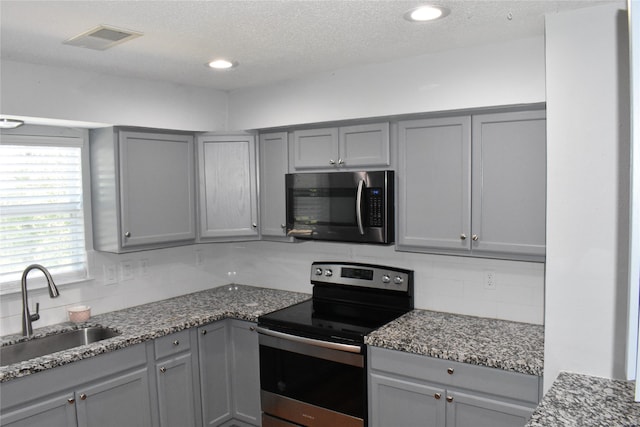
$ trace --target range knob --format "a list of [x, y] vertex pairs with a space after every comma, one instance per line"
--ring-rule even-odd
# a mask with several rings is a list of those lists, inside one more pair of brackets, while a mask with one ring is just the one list
[[329, 269], [325, 270], [325, 273], [324, 273], [326, 277], [331, 277], [333, 274], [331, 269]]
[[393, 281], [394, 281], [395, 284], [399, 285], [403, 284], [404, 280], [401, 276], [396, 276]]
[[319, 276], [322, 275], [323, 271], [321, 268], [316, 268], [315, 271], [315, 275]]
[[391, 279], [390, 276], [385, 274], [385, 275], [382, 276], [382, 282], [386, 284], [386, 283], [390, 283]]

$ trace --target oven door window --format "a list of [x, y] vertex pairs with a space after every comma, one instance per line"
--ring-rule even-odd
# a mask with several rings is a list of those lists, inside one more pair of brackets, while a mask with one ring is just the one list
[[364, 418], [366, 391], [365, 368], [267, 346], [260, 345], [260, 372], [261, 388], [266, 391], [334, 411], [350, 415], [359, 418]]

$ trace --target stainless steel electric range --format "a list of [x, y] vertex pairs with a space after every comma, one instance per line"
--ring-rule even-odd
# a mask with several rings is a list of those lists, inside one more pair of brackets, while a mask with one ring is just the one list
[[305, 426], [310, 427], [362, 427], [367, 425], [367, 393], [365, 335], [413, 309], [413, 271], [392, 267], [355, 263], [329, 262], [314, 262], [311, 267], [312, 299], [259, 317], [258, 324], [260, 351], [260, 376], [263, 427]]

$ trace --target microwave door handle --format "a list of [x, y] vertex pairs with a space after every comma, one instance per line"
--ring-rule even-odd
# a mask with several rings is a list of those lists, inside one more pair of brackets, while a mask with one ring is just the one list
[[364, 230], [362, 218], [362, 197], [364, 185], [364, 180], [360, 180], [358, 184], [357, 190], [356, 201], [356, 216], [358, 228], [361, 235], [364, 235]]

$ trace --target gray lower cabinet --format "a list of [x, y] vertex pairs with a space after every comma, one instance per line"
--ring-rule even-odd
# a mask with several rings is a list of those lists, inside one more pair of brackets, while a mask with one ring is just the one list
[[202, 326], [197, 329], [198, 335], [199, 372], [200, 382], [200, 394], [203, 422], [203, 426], [219, 426], [232, 418], [229, 368], [228, 353], [229, 333], [226, 321], [221, 321]]
[[197, 136], [199, 215], [198, 240], [202, 242], [211, 241], [253, 240], [258, 238], [258, 212], [256, 147], [255, 136], [250, 134], [221, 135], [217, 134], [202, 134]]
[[0, 425], [13, 427], [22, 426], [76, 426], [83, 427], [124, 426], [145, 427], [153, 424], [145, 345], [141, 344], [135, 346], [91, 358], [0, 384], [2, 399], [0, 403]]
[[260, 381], [259, 364], [259, 346], [255, 323], [229, 319], [228, 324], [230, 331], [231, 344], [230, 351], [233, 405], [233, 418], [248, 425], [259, 426], [261, 421]]
[[369, 423], [370, 427], [384, 427], [392, 425], [398, 427], [523, 427], [539, 402], [542, 378], [518, 373], [450, 361], [385, 349], [369, 347]]
[[546, 110], [532, 110], [405, 121], [398, 122], [398, 227], [397, 250], [468, 255], [511, 259], [544, 260], [545, 252], [546, 142]]
[[260, 231], [262, 240], [286, 240], [286, 210], [285, 175], [288, 171], [288, 132], [277, 132], [275, 133], [260, 134], [259, 139], [260, 177]]

